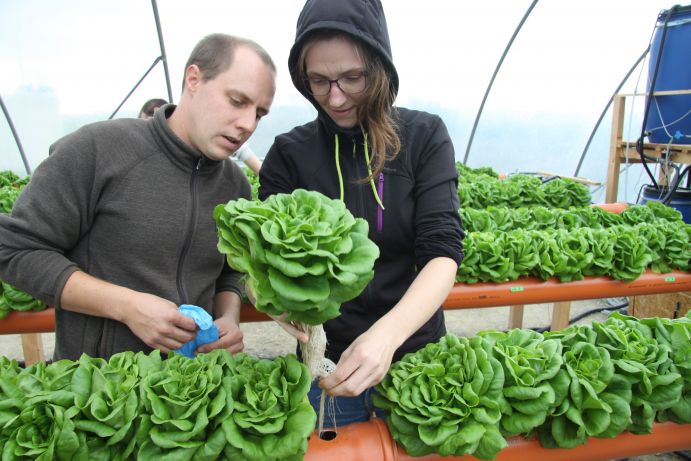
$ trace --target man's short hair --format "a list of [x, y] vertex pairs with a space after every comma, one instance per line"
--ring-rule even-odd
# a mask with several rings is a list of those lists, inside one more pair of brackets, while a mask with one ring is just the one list
[[272, 59], [266, 50], [257, 43], [250, 39], [218, 33], [214, 33], [207, 36], [197, 43], [189, 57], [185, 66], [185, 70], [192, 64], [197, 65], [201, 71], [203, 81], [209, 81], [228, 69], [232, 63], [234, 56], [234, 51], [240, 46], [246, 46], [255, 51], [262, 61], [270, 67], [275, 74], [276, 72], [276, 67]]

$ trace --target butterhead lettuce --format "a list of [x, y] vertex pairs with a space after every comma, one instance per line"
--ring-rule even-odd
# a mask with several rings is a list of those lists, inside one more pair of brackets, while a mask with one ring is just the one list
[[290, 194], [276, 194], [263, 201], [238, 199], [216, 207], [214, 213], [219, 236], [218, 250], [227, 256], [228, 263], [233, 269], [247, 274], [247, 282], [256, 298], [256, 309], [276, 316], [287, 311], [289, 320], [316, 326], [338, 316], [340, 304], [358, 296], [373, 277], [373, 267], [380, 250], [368, 237], [369, 225], [364, 219], [354, 217], [341, 201], [329, 198], [318, 192], [299, 189]]

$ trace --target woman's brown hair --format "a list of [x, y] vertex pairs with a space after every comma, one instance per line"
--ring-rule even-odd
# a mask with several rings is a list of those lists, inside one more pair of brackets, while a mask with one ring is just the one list
[[366, 126], [370, 150], [370, 166], [372, 174], [356, 182], [365, 183], [378, 176], [383, 170], [386, 161], [394, 159], [400, 151], [401, 145], [397, 124], [393, 117], [395, 94], [392, 88], [390, 76], [378, 55], [368, 47], [346, 33], [334, 30], [323, 29], [312, 34], [303, 45], [298, 60], [298, 69], [300, 80], [307, 86], [306, 67], [305, 63], [307, 53], [313, 44], [319, 41], [339, 37], [343, 37], [354, 43], [365, 67], [367, 86], [361, 97], [361, 101], [358, 107], [358, 118], [361, 124]]

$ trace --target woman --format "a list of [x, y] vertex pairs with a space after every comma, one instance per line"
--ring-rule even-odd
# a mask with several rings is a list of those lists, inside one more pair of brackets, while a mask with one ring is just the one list
[[[318, 191], [332, 198], [342, 199], [354, 216], [365, 218], [369, 224], [369, 237], [380, 247], [380, 256], [375, 265], [374, 278], [359, 297], [342, 305], [340, 316], [324, 324], [328, 342], [326, 356], [338, 364], [336, 371], [313, 385], [309, 400], [317, 407], [321, 389], [336, 397], [336, 424], [368, 420], [372, 412], [370, 395], [373, 387], [382, 380], [392, 361], [442, 337], [446, 332], [441, 305], [453, 284], [456, 270], [462, 259], [462, 231], [458, 212], [457, 179], [453, 146], [442, 120], [433, 114], [393, 107], [398, 87], [398, 76], [392, 61], [385, 16], [380, 0], [307, 0], [298, 20], [296, 38], [289, 57], [289, 70], [295, 86], [318, 110], [317, 119], [277, 137], [262, 165], [259, 195], [262, 200], [275, 193], [288, 193], [298, 188]], [[300, 333], [284, 324], [285, 328], [300, 338]]]

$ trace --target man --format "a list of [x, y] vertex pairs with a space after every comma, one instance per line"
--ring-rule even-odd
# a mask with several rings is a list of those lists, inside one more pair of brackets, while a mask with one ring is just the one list
[[239, 329], [240, 275], [232, 271], [216, 248], [217, 240], [212, 208], [231, 199], [250, 196], [250, 187], [241, 170], [229, 158], [253, 133], [259, 120], [268, 113], [275, 91], [275, 66], [266, 51], [252, 41], [215, 33], [198, 42], [186, 65], [180, 105], [164, 105], [150, 120], [122, 119], [90, 124], [54, 143], [49, 156], [37, 169], [9, 215], [0, 217], [0, 278], [56, 307], [56, 340], [55, 359], [76, 359], [83, 353], [104, 358], [125, 350], [175, 350], [196, 336], [196, 323], [176, 310], [179, 304], [195, 304], [211, 312], [219, 332], [219, 340], [199, 348], [199, 353], [222, 347], [234, 352], [243, 350], [242, 335]]

